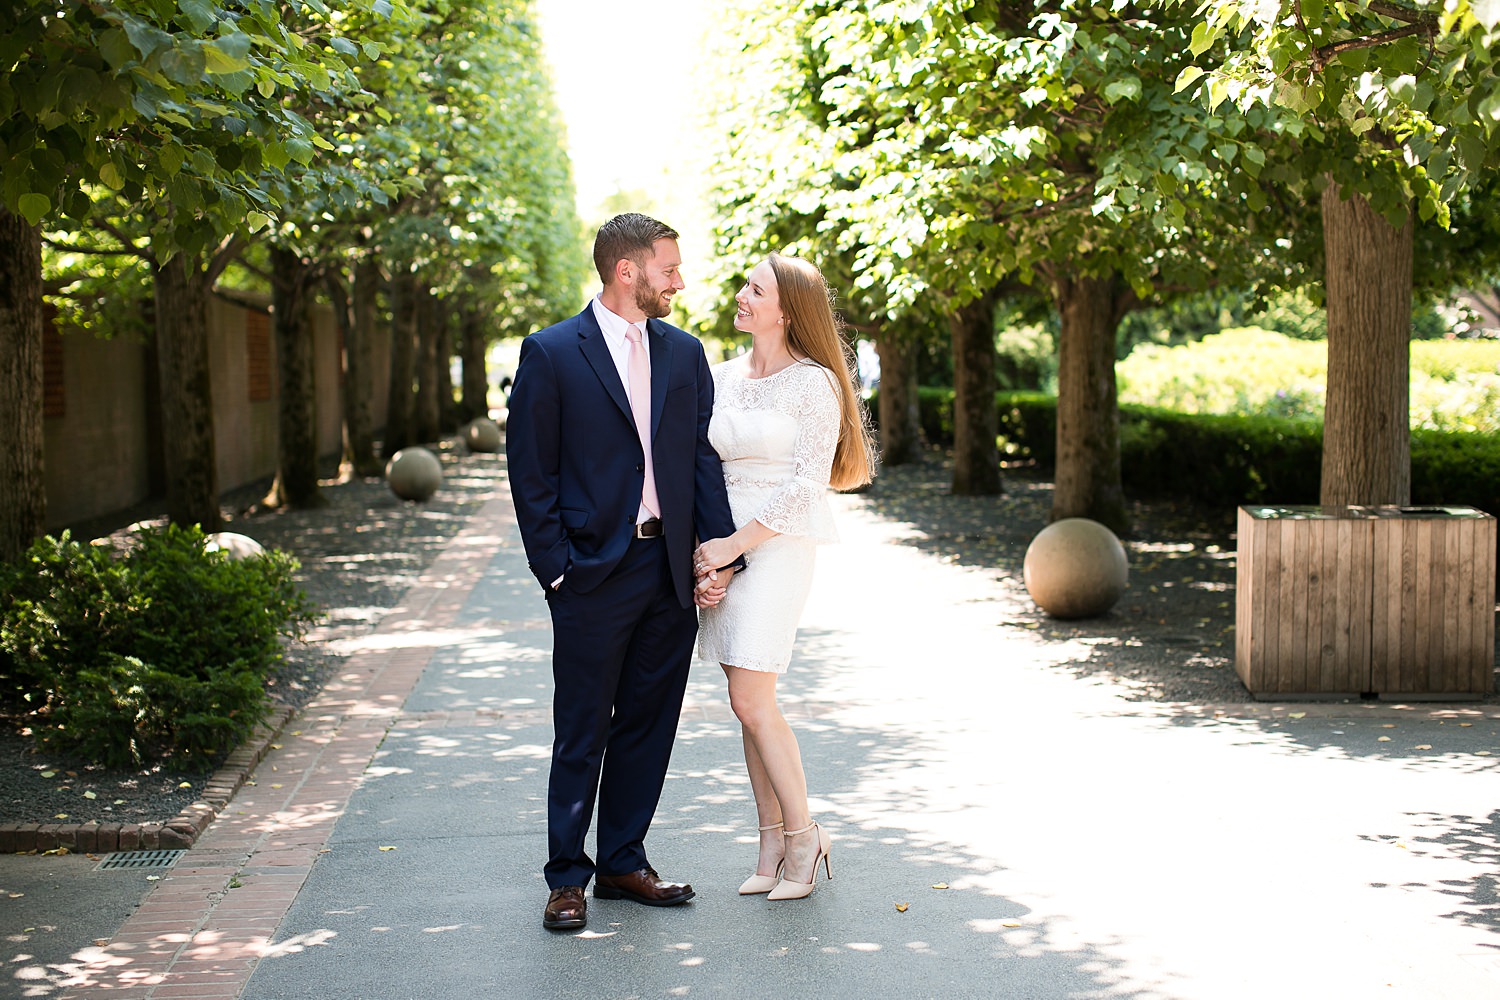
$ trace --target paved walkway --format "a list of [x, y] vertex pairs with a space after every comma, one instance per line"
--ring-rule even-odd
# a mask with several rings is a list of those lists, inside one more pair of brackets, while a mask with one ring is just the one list
[[1098, 651], [998, 625], [1025, 596], [1016, 583], [950, 565], [898, 543], [908, 527], [871, 516], [857, 496], [837, 498], [844, 544], [826, 548], [785, 696], [806, 759], [816, 812], [833, 834], [833, 877], [804, 902], [777, 904], [733, 893], [754, 860], [754, 818], [735, 725], [716, 668], [696, 668], [667, 790], [647, 848], [665, 877], [692, 880], [699, 898], [665, 910], [591, 899], [588, 930], [564, 935], [542, 930], [545, 781], [550, 739], [550, 630], [503, 497], [487, 505], [378, 629], [349, 644], [348, 668], [284, 731], [248, 786], [125, 921], [65, 967], [0, 983], [0, 996], [302, 1000], [492, 997], [830, 997], [1447, 998], [1500, 996], [1500, 711], [1492, 707], [1168, 706], [1127, 702], [1109, 683], [1078, 680], [1056, 666]]

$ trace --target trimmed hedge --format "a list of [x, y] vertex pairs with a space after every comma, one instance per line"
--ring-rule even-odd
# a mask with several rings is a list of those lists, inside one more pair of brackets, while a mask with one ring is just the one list
[[[1247, 503], [1301, 504], [1318, 502], [1323, 429], [1319, 421], [1266, 417], [1189, 414], [1138, 405], [1120, 406], [1122, 475], [1127, 492], [1136, 496], [1172, 496], [1216, 506], [1235, 506]], [[1470, 505], [1500, 517], [1500, 439], [1487, 434], [1419, 430], [1411, 438], [1413, 504]], [[1056, 398], [1036, 392], [1001, 392], [996, 394], [1001, 450], [1007, 457], [1034, 460], [1041, 468], [1051, 468], [1055, 460]], [[953, 390], [926, 386], [918, 392], [922, 428], [930, 444], [949, 445], [953, 439]]]

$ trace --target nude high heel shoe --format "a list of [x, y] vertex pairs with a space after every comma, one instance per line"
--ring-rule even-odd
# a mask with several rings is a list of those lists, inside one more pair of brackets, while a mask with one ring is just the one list
[[[784, 859], [776, 864], [776, 874], [770, 876], [754, 874], [739, 887], [739, 895], [751, 895], [769, 892], [778, 885], [784, 864]], [[784, 829], [783, 823], [779, 822], [774, 824], [758, 827], [759, 831], [763, 833], [771, 830]]]
[[[800, 883], [784, 877], [768, 895], [769, 900], [778, 901], [804, 898], [812, 893], [816, 880], [816, 871], [820, 860], [824, 865], [826, 877], [831, 880], [830, 841], [828, 836], [816, 822], [800, 830], [786, 832], [785, 836], [789, 838], [816, 830], [817, 850], [813, 857], [808, 883]], [[783, 871], [787, 859], [783, 859]]]

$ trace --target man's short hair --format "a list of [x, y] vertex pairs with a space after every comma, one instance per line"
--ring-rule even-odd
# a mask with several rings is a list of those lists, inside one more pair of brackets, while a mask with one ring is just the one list
[[613, 281], [615, 264], [620, 260], [628, 258], [639, 265], [654, 252], [654, 242], [663, 239], [679, 240], [679, 233], [662, 222], [640, 213], [622, 213], [605, 222], [599, 229], [594, 242], [593, 255], [596, 269], [602, 282], [607, 285]]

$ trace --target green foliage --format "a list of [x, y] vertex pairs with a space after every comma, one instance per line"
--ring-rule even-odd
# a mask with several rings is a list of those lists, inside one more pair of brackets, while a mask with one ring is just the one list
[[[1211, 335], [1198, 343], [1173, 347], [1145, 345], [1117, 365], [1121, 402], [1156, 406], [1181, 412], [1273, 416], [1321, 420], [1326, 379], [1326, 345], [1320, 341], [1295, 340], [1268, 330], [1246, 327]], [[1493, 433], [1500, 430], [1500, 342], [1489, 340], [1432, 340], [1411, 343], [1410, 421], [1414, 429]]]
[[377, 46], [360, 50], [338, 28], [356, 10], [387, 17], [396, 9], [393, 0], [354, 0], [335, 12], [320, 1], [244, 6], [204, 0], [179, 5], [137, 0], [102, 5], [21, 4], [0, 51], [0, 67], [8, 86], [0, 89], [0, 145], [7, 153], [0, 179], [0, 204], [36, 223], [49, 216], [88, 225], [100, 200], [119, 199], [151, 219], [158, 254], [202, 252], [224, 232], [250, 233], [264, 227], [301, 180], [313, 185], [361, 184], [363, 179], [323, 159], [324, 172], [308, 171], [321, 150], [334, 149], [310, 115], [312, 106], [339, 107], [360, 94], [351, 63], [380, 54]]
[[[419, 273], [422, 284], [440, 297], [457, 299], [493, 318], [486, 328], [491, 335], [521, 336], [575, 309], [588, 269], [560, 116], [552, 95], [532, 0], [488, 0], [482, 4], [440, 1], [417, 5], [410, 23], [371, 22], [368, 37], [378, 40], [386, 57], [356, 68], [361, 82], [379, 98], [372, 107], [350, 115], [344, 145], [356, 169], [374, 172], [404, 186], [393, 212], [367, 202], [349, 205], [310, 204], [295, 220], [303, 241], [334, 220], [332, 242], [338, 251], [379, 254], [387, 266]], [[364, 240], [349, 238], [350, 231], [362, 231]]]
[[1321, 417], [1327, 353], [1325, 343], [1294, 340], [1268, 330], [1245, 328], [1212, 335], [1195, 344], [1170, 347], [1144, 344], [1117, 365], [1120, 402], [1150, 405], [1186, 413], [1247, 414], [1294, 417]]
[[[1229, 508], [1246, 503], [1318, 503], [1322, 445], [1321, 423], [1313, 420], [1252, 415], [1184, 414], [1151, 406], [1121, 405], [1121, 451], [1125, 487], [1132, 496], [1186, 498], [1207, 505]], [[1500, 438], [1490, 434], [1419, 430], [1412, 436], [1412, 501], [1416, 504], [1470, 505], [1500, 516]], [[1056, 399], [1042, 393], [997, 393], [1002, 448], [1007, 456], [1050, 468], [1056, 459]], [[952, 444], [952, 389], [924, 387], [918, 396], [923, 430], [930, 444]]]
[[1214, 3], [1158, 0], [1166, 5], [1195, 7], [1202, 19], [1193, 30], [1191, 52], [1201, 63], [1183, 68], [1175, 84], [1180, 92], [1199, 92], [1207, 108], [1265, 109], [1276, 116], [1278, 129], [1297, 128], [1309, 138], [1302, 150], [1301, 178], [1320, 183], [1325, 175], [1365, 196], [1373, 207], [1399, 226], [1415, 200], [1418, 217], [1447, 227], [1452, 206], [1463, 191], [1481, 183], [1500, 158], [1500, 5], [1453, 0], [1438, 6], [1379, 2], [1326, 3], [1303, 0], [1226, 0]]
[[293, 579], [296, 561], [280, 551], [241, 561], [207, 549], [200, 530], [172, 527], [139, 533], [131, 550], [119, 556], [107, 547], [79, 543], [67, 535], [38, 539], [22, 560], [0, 566], [0, 696], [12, 711], [30, 712], [32, 727], [41, 738], [121, 768], [166, 754], [179, 755], [183, 766], [205, 766], [251, 732], [267, 711], [264, 676], [281, 658], [280, 639], [299, 637], [315, 611]]

